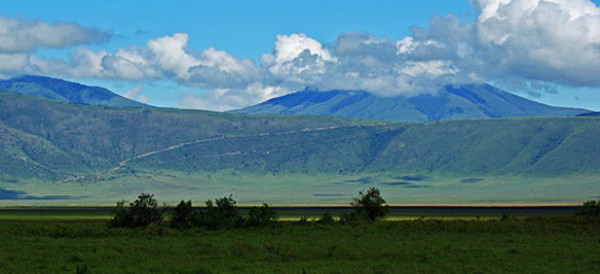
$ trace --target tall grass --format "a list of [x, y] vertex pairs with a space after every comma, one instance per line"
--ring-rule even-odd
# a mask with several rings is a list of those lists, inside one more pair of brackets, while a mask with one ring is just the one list
[[226, 272], [279, 273], [284, 272], [307, 273], [340, 272], [348, 273], [447, 272], [577, 272], [597, 273], [600, 269], [599, 229], [600, 218], [582, 217], [542, 217], [524, 218], [517, 217], [503, 222], [499, 218], [485, 221], [445, 220], [419, 220], [392, 222], [354, 223], [350, 225], [288, 222], [269, 227], [220, 230], [192, 229], [183, 231], [162, 226], [132, 229], [108, 228], [105, 221], [43, 222], [21, 221], [0, 221], [0, 273], [56, 272], [75, 272], [86, 268], [90, 273], [139, 272], [220, 273]]

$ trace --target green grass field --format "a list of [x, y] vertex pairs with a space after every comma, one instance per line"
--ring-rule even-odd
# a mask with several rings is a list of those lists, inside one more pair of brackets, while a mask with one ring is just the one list
[[181, 273], [397, 273], [401, 272], [450, 273], [482, 272], [489, 273], [510, 272], [533, 273], [598, 273], [600, 269], [600, 219], [573, 217], [529, 217], [506, 221], [492, 219], [484, 221], [446, 220], [420, 220], [365, 223], [353, 225], [323, 225], [314, 223], [302, 224], [291, 222], [280, 223], [272, 227], [249, 229], [179, 231], [160, 226], [143, 229], [122, 229], [108, 228], [105, 221], [66, 221], [0, 220], [0, 273], [54, 273], [58, 272], [105, 273], [140, 273], [158, 272]]
[[24, 192], [23, 196], [43, 197], [48, 196], [65, 196], [67, 199], [0, 199], [0, 206], [113, 206], [119, 199], [132, 200], [140, 193], [153, 193], [159, 202], [174, 205], [182, 199], [191, 200], [196, 204], [202, 205], [204, 200], [231, 195], [242, 205], [259, 205], [265, 202], [271, 205], [347, 205], [358, 192], [372, 186], [379, 188], [387, 202], [391, 204], [500, 204], [579, 203], [588, 199], [594, 199], [600, 192], [600, 184], [596, 175], [578, 175], [546, 177], [542, 176], [495, 176], [491, 175], [463, 176], [457, 174], [390, 172], [351, 174], [251, 173], [232, 170], [224, 170], [213, 172], [184, 172], [172, 170], [162, 170], [156, 171], [143, 169], [129, 175], [117, 172], [107, 174], [97, 180], [86, 182], [64, 182], [60, 183], [29, 180], [16, 183], [0, 183], [0, 190], [19, 191]]

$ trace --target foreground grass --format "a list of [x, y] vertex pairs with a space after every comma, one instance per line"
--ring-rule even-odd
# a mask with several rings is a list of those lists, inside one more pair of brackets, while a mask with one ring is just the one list
[[73, 272], [87, 269], [90, 273], [143, 272], [218, 273], [226, 272], [359, 273], [422, 272], [545, 272], [583, 272], [598, 273], [600, 269], [600, 220], [574, 217], [534, 217], [509, 221], [419, 220], [348, 225], [333, 225], [281, 223], [273, 227], [216, 231], [200, 230], [180, 231], [162, 227], [154, 227], [143, 229], [108, 229], [103, 221], [0, 221], [0, 273], [51, 272]]

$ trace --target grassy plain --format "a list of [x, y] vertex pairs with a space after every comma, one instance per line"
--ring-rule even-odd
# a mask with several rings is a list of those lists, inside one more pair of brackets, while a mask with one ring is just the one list
[[[600, 184], [596, 175], [545, 176], [533, 175], [515, 175], [511, 176], [481, 175], [468, 176], [457, 174], [436, 173], [388, 172], [371, 173], [367, 172], [346, 174], [328, 173], [309, 174], [301, 173], [254, 173], [232, 170], [184, 172], [173, 170], [156, 170], [139, 169], [132, 173], [115, 172], [106, 174], [94, 181], [56, 183], [33, 180], [20, 181], [16, 183], [0, 183], [0, 189], [26, 192], [28, 196], [41, 197], [36, 199], [17, 198], [0, 200], [0, 206], [113, 206], [119, 200], [123, 199], [132, 201], [141, 193], [154, 193], [159, 202], [174, 205], [182, 199], [192, 200], [194, 204], [202, 205], [205, 200], [232, 194], [235, 200], [242, 205], [259, 205], [265, 202], [271, 205], [347, 205], [358, 192], [372, 186], [381, 190], [387, 203], [401, 205], [412, 204], [550, 204], [579, 203], [588, 199], [596, 199], [600, 192]], [[41, 199], [47, 195], [67, 197], [65, 199]]]
[[30, 221], [0, 220], [0, 273], [38, 273], [87, 271], [91, 273], [137, 273], [159, 272], [182, 273], [394, 273], [402, 272], [449, 273], [483, 272], [488, 273], [510, 272], [545, 273], [598, 273], [600, 269], [600, 218], [562, 217], [519, 217], [505, 222], [497, 219], [479, 220], [414, 220], [341, 225], [301, 224], [293, 222], [279, 223], [272, 227], [249, 229], [179, 231], [160, 226], [143, 229], [122, 229], [108, 228], [105, 221], [90, 220], [82, 221]]

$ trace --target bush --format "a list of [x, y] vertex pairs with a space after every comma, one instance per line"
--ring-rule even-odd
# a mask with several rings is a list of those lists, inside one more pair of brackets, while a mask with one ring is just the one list
[[252, 226], [261, 227], [272, 224], [277, 218], [276, 212], [272, 209], [265, 203], [260, 207], [254, 207], [250, 208], [248, 216], [246, 223], [247, 226]]
[[382, 198], [380, 192], [377, 188], [371, 187], [365, 192], [363, 191], [359, 191], [360, 198], [354, 198], [354, 202], [350, 204], [355, 207], [355, 211], [359, 218], [370, 221], [374, 221], [378, 219], [383, 218], [387, 215], [388, 210], [388, 206], [384, 204], [387, 202]]
[[513, 219], [513, 217], [511, 213], [509, 212], [504, 212], [501, 217], [500, 220], [503, 221], [512, 221]]
[[[192, 202], [182, 200], [175, 208], [172, 216], [169, 222], [169, 227], [180, 229], [186, 229], [194, 227], [203, 227], [211, 229], [221, 229], [236, 228], [246, 226], [253, 226], [262, 227], [273, 223], [277, 218], [276, 212], [265, 203], [260, 207], [254, 207], [249, 210], [248, 218], [244, 219], [240, 214], [236, 202], [231, 195], [228, 197], [218, 198], [206, 201], [206, 211], [196, 210], [192, 207]], [[126, 201], [117, 202], [116, 212], [114, 217], [108, 224], [113, 227], [143, 227], [153, 224], [158, 224], [162, 222], [162, 213], [157, 210], [158, 203], [152, 194], [141, 194], [135, 202], [129, 203], [129, 207], [126, 207]]]
[[199, 212], [193, 209], [191, 201], [184, 202], [186, 201], [181, 200], [177, 207], [175, 207], [173, 215], [170, 222], [170, 226], [173, 228], [184, 229], [190, 228], [197, 225], [199, 221]]
[[308, 218], [306, 217], [301, 217], [298, 221], [297, 223], [303, 225], [307, 224], [308, 222]]
[[162, 220], [162, 215], [157, 208], [158, 204], [153, 194], [147, 194], [141, 193], [133, 203], [129, 203], [129, 207], [125, 207], [126, 201], [117, 202], [116, 214], [109, 224], [113, 227], [145, 227], [151, 224], [159, 224]]
[[585, 202], [584, 201], [583, 205], [578, 208], [577, 215], [592, 216], [600, 216], [600, 200], [598, 201], [593, 200], [589, 200]]
[[324, 224], [333, 224], [335, 221], [332, 215], [328, 212], [325, 212], [322, 217], [317, 221], [317, 223]]
[[244, 221], [242, 217], [240, 216], [239, 211], [236, 205], [236, 201], [232, 199], [231, 195], [228, 197], [218, 198], [213, 201], [207, 199], [206, 204], [207, 208], [205, 214], [200, 214], [199, 221], [199, 226], [203, 226], [212, 229], [239, 227], [243, 225]]
[[360, 220], [359, 216], [356, 211], [352, 211], [348, 213], [342, 213], [340, 216], [339, 223], [344, 224], [346, 224], [359, 221]]

